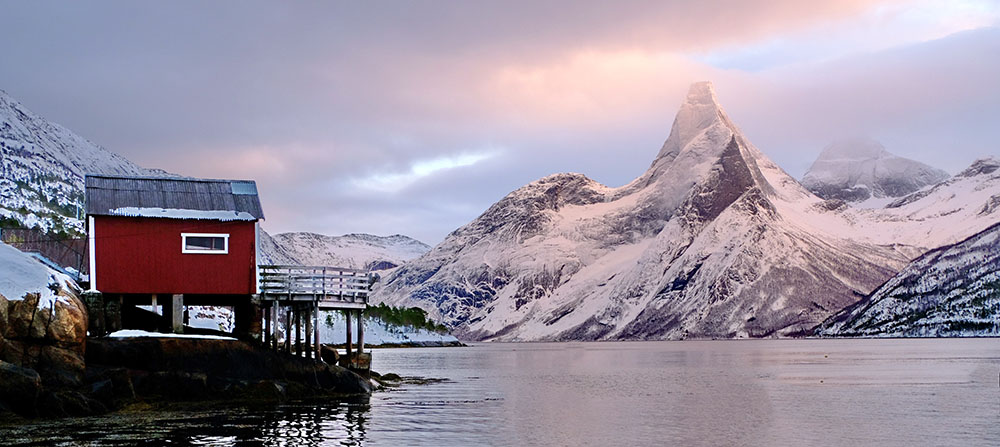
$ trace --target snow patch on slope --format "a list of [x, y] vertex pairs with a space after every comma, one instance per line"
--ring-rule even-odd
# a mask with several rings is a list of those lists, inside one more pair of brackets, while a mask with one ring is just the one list
[[49, 308], [57, 301], [62, 301], [69, 304], [68, 298], [57, 294], [56, 290], [76, 290], [75, 282], [69, 276], [49, 268], [34, 258], [8, 245], [0, 243], [0, 295], [11, 301], [23, 300], [27, 293], [40, 293], [38, 308]]

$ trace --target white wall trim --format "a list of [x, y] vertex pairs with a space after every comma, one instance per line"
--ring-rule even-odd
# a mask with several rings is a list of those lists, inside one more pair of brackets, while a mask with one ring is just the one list
[[[181, 247], [182, 253], [187, 254], [229, 254], [229, 240], [230, 234], [226, 233], [181, 233]], [[224, 248], [221, 250], [212, 250], [190, 249], [187, 248], [186, 239], [189, 237], [209, 237], [218, 238], [220, 237], [224, 239]]]
[[93, 216], [88, 216], [88, 229], [89, 271], [89, 282], [90, 284], [89, 291], [93, 292], [97, 292], [96, 283], [96, 266], [95, 233], [95, 222]]
[[254, 241], [255, 265], [254, 273], [255, 279], [256, 288], [255, 293], [260, 294], [261, 290], [260, 275], [259, 277], [260, 269], [260, 225], [258, 220], [255, 224], [255, 237]]

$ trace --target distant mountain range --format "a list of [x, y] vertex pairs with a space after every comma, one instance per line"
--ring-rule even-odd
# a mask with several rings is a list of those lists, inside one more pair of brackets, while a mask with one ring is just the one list
[[861, 196], [816, 196], [755, 148], [724, 112], [710, 83], [693, 84], [676, 117], [669, 136], [648, 170], [629, 184], [614, 189], [579, 174], [559, 174], [540, 179], [507, 195], [470, 223], [459, 228], [427, 254], [397, 269], [385, 279], [375, 298], [391, 304], [423, 306], [468, 340], [513, 340], [678, 339], [692, 337], [757, 337], [811, 334], [814, 327], [843, 308], [855, 304], [927, 250], [962, 240], [999, 220], [1000, 178], [984, 166], [996, 162], [983, 159], [964, 173], [929, 188], [920, 187], [947, 176], [940, 171], [890, 155], [877, 145], [827, 148], [808, 175], [812, 185], [869, 190], [870, 197], [900, 197], [881, 209], [851, 207], [845, 199], [858, 200]]
[[949, 175], [944, 171], [913, 160], [897, 156], [889, 152], [878, 142], [868, 138], [856, 138], [838, 141], [826, 147], [802, 179], [802, 185], [818, 196], [825, 199], [838, 199], [850, 202], [862, 203], [869, 202], [875, 206], [884, 205], [893, 199], [904, 196], [947, 179]]
[[394, 268], [420, 256], [430, 250], [430, 246], [404, 235], [378, 236], [367, 234], [349, 234], [341, 236], [329, 236], [304, 232], [280, 233], [272, 236], [265, 233], [261, 235], [261, 255], [262, 263], [323, 266], [334, 266], [367, 270], [385, 270]]
[[[997, 315], [995, 225], [1000, 219], [1000, 161], [983, 158], [952, 178], [935, 168], [891, 154], [869, 139], [838, 142], [825, 149], [800, 184], [752, 145], [726, 114], [709, 83], [693, 84], [673, 123], [669, 136], [647, 171], [623, 187], [606, 187], [578, 173], [554, 174], [515, 190], [433, 248], [403, 235], [383, 237], [361, 234], [330, 236], [307, 233], [261, 234], [261, 262], [280, 264], [317, 264], [386, 271], [373, 300], [399, 306], [421, 306], [464, 338], [480, 340], [557, 340], [723, 338], [811, 335], [818, 328], [823, 335], [995, 335]], [[34, 114], [0, 91], [0, 220], [54, 232], [82, 234], [84, 224], [75, 215], [82, 206], [83, 174], [93, 172], [132, 175], [170, 175], [164, 171], [142, 168]]]

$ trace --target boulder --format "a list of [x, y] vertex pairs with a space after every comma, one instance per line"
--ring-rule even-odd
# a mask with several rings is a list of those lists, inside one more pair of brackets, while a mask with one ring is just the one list
[[85, 370], [85, 363], [83, 354], [75, 350], [51, 345], [41, 346], [39, 358], [35, 364], [38, 371], [42, 376], [43, 383], [48, 386], [57, 386], [76, 387], [82, 383]]
[[36, 371], [6, 362], [0, 360], [0, 401], [13, 411], [29, 417], [36, 415], [36, 403], [42, 388], [41, 378]]
[[84, 304], [77, 298], [70, 296], [64, 296], [63, 299], [56, 301], [53, 314], [49, 321], [45, 335], [48, 340], [65, 347], [85, 346], [86, 335], [88, 318]]
[[340, 356], [338, 351], [334, 348], [330, 346], [326, 345], [322, 345], [320, 353], [323, 361], [328, 364], [333, 365], [337, 365], [339, 361]]

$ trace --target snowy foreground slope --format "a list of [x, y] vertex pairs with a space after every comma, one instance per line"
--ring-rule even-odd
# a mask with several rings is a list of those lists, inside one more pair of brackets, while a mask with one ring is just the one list
[[60, 296], [58, 291], [65, 291], [76, 290], [76, 283], [66, 275], [49, 268], [34, 258], [8, 245], [0, 243], [0, 295], [10, 301], [20, 301], [29, 293], [40, 293], [38, 308], [49, 309], [55, 301], [67, 301], [66, 296]]
[[33, 113], [0, 89], [0, 216], [14, 219], [29, 227], [38, 227], [44, 230], [83, 231], [83, 223], [75, 217], [77, 208], [83, 209], [83, 175], [89, 173], [136, 175], [160, 175], [163, 171], [146, 169], [136, 165], [119, 155], [112, 153], [59, 125], [52, 123]]
[[997, 221], [996, 205], [1000, 202], [1000, 177], [985, 168], [908, 196], [886, 209], [856, 209], [839, 200], [823, 200], [808, 191], [755, 148], [725, 114], [710, 83], [693, 84], [674, 122], [668, 139], [646, 173], [624, 186], [611, 189], [579, 174], [557, 174], [538, 180], [509, 194], [425, 255], [397, 269], [384, 280], [374, 299], [394, 305], [423, 307], [462, 338], [486, 340], [673, 339], [689, 337], [754, 337], [803, 334], [839, 310], [860, 300], [925, 250], [963, 239]]
[[933, 250], [918, 258], [868, 297], [825, 322], [819, 334], [834, 336], [890, 336], [894, 337], [983, 336], [1000, 336], [1000, 223], [961, 242]]
[[261, 251], [262, 263], [322, 266], [332, 266], [368, 270], [382, 270], [394, 268], [420, 256], [429, 251], [431, 247], [419, 241], [404, 235], [378, 236], [367, 234], [349, 234], [342, 236], [332, 236], [303, 232], [295, 232], [272, 235], [261, 233]]
[[883, 205], [892, 199], [907, 195], [927, 186], [936, 184], [948, 178], [948, 174], [944, 171], [913, 160], [897, 156], [889, 152], [879, 143], [870, 139], [856, 138], [835, 142], [824, 149], [818, 158], [802, 178], [802, 185], [823, 199], [837, 199], [856, 203], [860, 202], [875, 203]]

